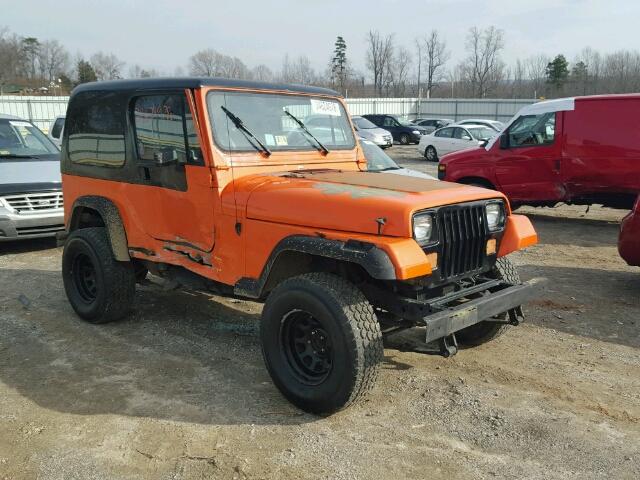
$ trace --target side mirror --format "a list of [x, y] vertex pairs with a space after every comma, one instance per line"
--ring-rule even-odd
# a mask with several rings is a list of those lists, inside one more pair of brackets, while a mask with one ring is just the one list
[[509, 147], [509, 137], [507, 132], [503, 132], [500, 136], [500, 148], [503, 149], [508, 149]]
[[488, 143], [488, 139], [481, 139], [478, 143], [479, 147], [485, 147]]

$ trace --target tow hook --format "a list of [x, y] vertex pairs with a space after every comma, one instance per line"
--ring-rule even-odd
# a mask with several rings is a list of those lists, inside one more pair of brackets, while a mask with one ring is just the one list
[[440, 353], [444, 358], [448, 358], [454, 355], [458, 352], [458, 346], [456, 337], [454, 332], [453, 334], [443, 337], [439, 341]]

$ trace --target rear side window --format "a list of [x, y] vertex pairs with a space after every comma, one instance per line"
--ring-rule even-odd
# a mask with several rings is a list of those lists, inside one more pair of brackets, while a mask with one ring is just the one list
[[164, 94], [160, 95], [142, 96], [135, 99], [133, 107], [133, 118], [135, 130], [137, 155], [139, 160], [148, 161], [159, 163], [175, 161], [180, 164], [202, 164], [202, 155], [192, 116], [186, 102], [185, 94]]
[[440, 130], [439, 129], [436, 133], [435, 131], [435, 136], [438, 137], [451, 138], [453, 132], [453, 128], [444, 128]]
[[122, 99], [112, 92], [86, 92], [77, 94], [70, 105], [66, 123], [66, 129], [68, 133], [68, 156], [72, 163], [105, 167], [121, 167], [125, 161], [125, 105]]
[[385, 117], [384, 119], [383, 126], [388, 127], [392, 127], [396, 126], [397, 122], [391, 117]]
[[457, 139], [468, 140], [472, 140], [472, 138], [469, 134], [466, 129], [462, 128], [455, 128], [454, 131], [453, 138]]
[[64, 118], [57, 118], [55, 121], [51, 131], [51, 136], [57, 139], [61, 138], [62, 129], [64, 125]]

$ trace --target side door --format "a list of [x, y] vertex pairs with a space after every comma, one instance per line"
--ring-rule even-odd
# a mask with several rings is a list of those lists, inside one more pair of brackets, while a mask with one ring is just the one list
[[434, 133], [433, 143], [439, 157], [451, 152], [452, 144], [452, 136], [454, 132], [454, 128], [450, 127], [446, 127], [438, 130]]
[[[451, 143], [451, 151], [456, 151], [465, 149], [474, 146], [473, 138], [465, 128], [459, 127], [454, 127], [453, 132]], [[474, 144], [477, 145], [477, 142]]]
[[388, 131], [392, 134], [393, 140], [398, 140], [399, 132], [399, 125], [397, 121], [392, 117], [388, 116], [384, 116], [382, 122], [381, 128], [382, 128]]
[[167, 242], [169, 248], [178, 250], [182, 247], [208, 252], [213, 248], [214, 240], [213, 192], [209, 168], [205, 166], [200, 145], [200, 140], [194, 121], [195, 116], [187, 95], [191, 95], [190, 91], [179, 90], [137, 95], [129, 101], [129, 116], [134, 145], [134, 159], [137, 175], [135, 206], [138, 216], [137, 221], [143, 224], [145, 232], [156, 239]]
[[539, 114], [522, 116], [515, 120], [503, 134], [493, 148], [497, 148], [495, 174], [501, 190], [513, 201], [545, 202], [562, 200], [565, 196], [565, 189], [563, 185], [561, 172], [562, 164], [562, 148], [561, 143], [562, 115], [558, 112], [548, 112]]

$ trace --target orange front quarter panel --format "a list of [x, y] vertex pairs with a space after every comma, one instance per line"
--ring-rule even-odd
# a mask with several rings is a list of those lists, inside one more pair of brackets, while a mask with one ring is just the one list
[[504, 234], [501, 241], [497, 257], [501, 257], [513, 252], [527, 247], [536, 244], [538, 240], [537, 234], [530, 220], [525, 215], [508, 215]]

